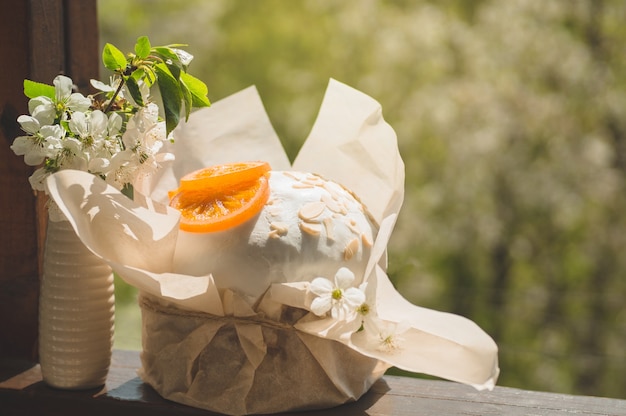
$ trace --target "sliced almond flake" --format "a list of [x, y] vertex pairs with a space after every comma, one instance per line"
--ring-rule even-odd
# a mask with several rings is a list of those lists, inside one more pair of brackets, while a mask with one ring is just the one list
[[318, 181], [314, 181], [307, 179], [306, 179], [302, 181], [302, 183], [308, 185], [312, 187], [315, 187], [320, 185], [320, 182]]
[[323, 202], [319, 201], [317, 202], [311, 202], [307, 203], [300, 208], [298, 214], [301, 219], [305, 221], [310, 221], [314, 219], [320, 215], [325, 210], [326, 206]]
[[302, 231], [313, 236], [319, 236], [321, 232], [322, 228], [322, 226], [320, 223], [316, 223], [300, 222], [299, 226]]
[[272, 230], [268, 232], [268, 237], [271, 238], [276, 239], [281, 237], [277, 231], [278, 230]]
[[353, 238], [346, 246], [344, 250], [344, 258], [345, 260], [349, 260], [356, 254], [359, 249], [359, 239], [357, 238]]
[[349, 229], [355, 234], [360, 235], [361, 233], [361, 231], [356, 224], [356, 222], [352, 219], [349, 221], [344, 221], [344, 222]]
[[289, 228], [287, 224], [283, 222], [273, 222], [271, 223], [270, 224], [270, 230], [275, 231], [279, 234], [278, 235], [282, 236], [287, 234]]
[[342, 213], [342, 211], [341, 207], [332, 196], [328, 193], [323, 193], [321, 197], [321, 201], [332, 211], [336, 213]]
[[326, 234], [327, 239], [332, 240], [334, 240], [334, 228], [333, 219], [329, 217], [327, 217], [323, 219], [323, 224], [325, 228]]
[[270, 215], [275, 217], [276, 216], [280, 215], [282, 212], [282, 208], [279, 206], [272, 206], [267, 208], [267, 211]]
[[297, 175], [296, 174], [289, 171], [285, 171], [282, 173], [286, 176], [299, 181], [301, 178]]
[[364, 246], [367, 247], [372, 247], [373, 243], [371, 237], [365, 233], [361, 233], [361, 240]]
[[308, 189], [316, 187], [314, 186], [316, 185], [305, 183], [307, 182], [299, 182], [292, 184], [292, 188], [297, 189]]
[[325, 182], [323, 186], [329, 193], [332, 197], [334, 199], [338, 201], [341, 197], [335, 188], [330, 185], [330, 184], [331, 183]]

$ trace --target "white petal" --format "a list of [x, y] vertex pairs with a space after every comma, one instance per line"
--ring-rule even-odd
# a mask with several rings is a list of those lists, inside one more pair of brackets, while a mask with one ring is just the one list
[[38, 120], [41, 125], [49, 125], [53, 123], [56, 117], [56, 110], [53, 102], [50, 98], [41, 96], [34, 98], [29, 101], [29, 110], [30, 114]]
[[44, 161], [45, 156], [46, 156], [44, 148], [38, 145], [34, 145], [28, 152], [24, 154], [24, 161], [27, 165], [32, 166], [36, 166], [40, 164]]
[[118, 134], [122, 126], [122, 121], [123, 121], [120, 115], [119, 114], [114, 112], [110, 114], [107, 125], [109, 136], [113, 136]]
[[115, 88], [100, 81], [99, 80], [91, 79], [90, 84], [95, 88], [101, 91], [106, 92], [114, 92]]
[[68, 124], [70, 129], [73, 133], [78, 135], [84, 138], [89, 136], [89, 130], [87, 116], [82, 112], [75, 112], [72, 117]]
[[138, 129], [129, 127], [130, 125], [130, 120], [127, 125], [127, 130], [123, 133], [122, 137], [122, 141], [126, 149], [131, 149], [135, 147], [138, 143], [139, 132]]
[[35, 145], [32, 136], [19, 136], [14, 139], [13, 143], [10, 147], [15, 154], [19, 156], [23, 155], [30, 151], [33, 146]]
[[380, 327], [384, 324], [378, 319], [370, 314], [365, 317], [363, 321], [363, 325], [366, 332], [370, 335], [377, 338], [381, 331]]
[[36, 134], [40, 128], [40, 124], [38, 120], [34, 117], [25, 115], [20, 115], [17, 120], [23, 130], [28, 133], [32, 134]]
[[330, 310], [332, 305], [332, 301], [330, 296], [320, 296], [313, 300], [311, 304], [311, 310], [315, 315], [321, 316], [325, 314]]
[[354, 273], [346, 267], [341, 267], [337, 272], [335, 276], [335, 282], [338, 287], [342, 289], [345, 289], [351, 286], [355, 278]]
[[105, 173], [109, 171], [111, 166], [111, 161], [105, 158], [95, 158], [91, 160], [90, 161], [88, 167], [88, 168], [90, 172], [99, 173]]
[[63, 147], [63, 144], [61, 140], [53, 137], [48, 137], [45, 141], [43, 149], [44, 149], [44, 153], [45, 157], [51, 158], [55, 158]]
[[100, 110], [96, 110], [91, 113], [89, 119], [90, 124], [89, 128], [91, 135], [95, 137], [99, 137], [106, 136], [108, 120], [107, 116]]
[[75, 138], [71, 137], [67, 137], [63, 142], [63, 146], [64, 148], [69, 150], [73, 154], [77, 154], [81, 152], [82, 146], [81, 142]]
[[32, 116], [32, 112], [38, 107], [44, 106], [45, 107], [54, 107], [54, 104], [52, 100], [48, 97], [43, 96], [39, 96], [29, 100], [28, 107], [31, 114]]
[[42, 126], [40, 131], [41, 135], [48, 139], [49, 138], [51, 138], [60, 139], [64, 137], [65, 131], [60, 125], [45, 125], [47, 126]]
[[356, 308], [360, 306], [365, 302], [366, 298], [364, 293], [360, 290], [356, 288], [349, 288], [344, 291], [343, 297], [346, 304], [353, 308]]
[[31, 114], [39, 121], [41, 125], [51, 125], [54, 123], [56, 116], [56, 111], [54, 106], [38, 106], [33, 110]]
[[40, 168], [36, 170], [35, 170], [33, 174], [29, 177], [29, 182], [34, 190], [40, 191], [44, 191], [45, 189], [43, 181], [50, 175], [46, 172], [45, 172], [44, 168]]
[[318, 277], [313, 280], [309, 286], [309, 290], [313, 293], [319, 296], [323, 296], [328, 295], [329, 297], [334, 289], [333, 284], [327, 279], [322, 277]]
[[79, 93], [72, 93], [67, 101], [67, 106], [74, 111], [84, 112], [88, 110], [92, 104], [90, 99], [86, 97]]
[[55, 88], [56, 101], [61, 102], [70, 96], [72, 91], [73, 85], [72, 79], [62, 75], [58, 75], [53, 81]]
[[175, 160], [175, 155], [172, 153], [159, 153], [155, 155], [155, 160], [158, 162], [166, 162]]

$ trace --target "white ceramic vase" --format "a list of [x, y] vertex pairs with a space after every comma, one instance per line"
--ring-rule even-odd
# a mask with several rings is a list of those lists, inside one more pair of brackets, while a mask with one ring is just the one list
[[44, 253], [43, 274], [41, 283], [39, 309], [39, 357], [44, 382], [53, 387], [73, 390], [94, 388], [105, 384], [110, 364], [112, 352], [114, 323], [114, 282], [111, 268], [84, 246], [67, 220], [56, 220], [51, 219], [48, 224]]

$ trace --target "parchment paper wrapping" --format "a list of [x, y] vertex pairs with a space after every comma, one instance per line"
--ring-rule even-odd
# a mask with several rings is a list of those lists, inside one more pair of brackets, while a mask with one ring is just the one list
[[[318, 118], [292, 168], [289, 163], [253, 86], [192, 114], [190, 120], [175, 131], [177, 141], [165, 150], [175, 154], [177, 160], [165, 166], [150, 180], [135, 184], [135, 201], [130, 200], [95, 176], [79, 171], [62, 171], [48, 177], [47, 190], [88, 248], [107, 261], [120, 276], [142, 292], [143, 330], [142, 378], [166, 398], [187, 404], [230, 414], [263, 413], [332, 406], [359, 398], [389, 365], [474, 385], [477, 389], [492, 388], [498, 376], [497, 345], [477, 325], [465, 318], [412, 305], [396, 291], [386, 275], [386, 249], [403, 199], [404, 168], [393, 129], [383, 120], [381, 106], [369, 96], [331, 79]], [[177, 188], [180, 176], [204, 166], [242, 160], [267, 160], [274, 170], [297, 170], [318, 173], [351, 189], [366, 206], [380, 226], [364, 274], [356, 279], [364, 284], [369, 315], [344, 321], [312, 314], [309, 282], [275, 283], [254, 304], [228, 287], [217, 287], [211, 275], [192, 276], [179, 273], [172, 267], [178, 232], [178, 212], [166, 206], [168, 190]], [[381, 331], [376, 334], [358, 328], [373, 321]], [[245, 287], [244, 281], [232, 287]]]
[[[359, 399], [390, 365], [362, 355], [338, 342], [326, 340], [297, 330], [292, 326], [302, 315], [302, 311], [286, 307], [279, 322], [257, 317], [240, 319], [188, 312], [160, 305], [154, 297], [142, 296], [143, 344], [141, 377], [148, 383], [156, 387], [161, 395], [171, 400], [192, 406], [229, 414], [257, 414], [330, 407]], [[260, 346], [246, 341], [260, 335], [265, 342]]]

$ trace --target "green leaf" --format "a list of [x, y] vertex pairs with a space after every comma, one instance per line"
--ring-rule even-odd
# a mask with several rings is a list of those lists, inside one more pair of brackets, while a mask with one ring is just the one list
[[158, 64], [154, 66], [154, 68], [157, 75], [157, 82], [163, 103], [166, 122], [166, 131], [168, 135], [178, 124], [180, 120], [182, 93], [177, 79], [173, 77], [168, 68], [165, 64]]
[[143, 68], [139, 68], [135, 70], [129, 75], [137, 82], [139, 81], [145, 76], [145, 72]]
[[55, 98], [55, 90], [54, 86], [25, 79], [24, 82], [24, 92], [25, 96], [31, 99], [36, 97], [43, 96], [50, 98], [54, 100]]
[[178, 61], [178, 57], [176, 53], [170, 48], [166, 47], [160, 47], [162, 46], [153, 48], [153, 51], [158, 55], [164, 60]]
[[170, 73], [176, 80], [180, 79], [181, 73], [181, 71], [180, 67], [177, 66], [169, 63], [166, 63], [166, 65]]
[[181, 75], [181, 80], [189, 90], [192, 96], [192, 107], [207, 107], [211, 105], [209, 100], [207, 97], [208, 89], [205, 83], [191, 75], [187, 73], [183, 72]]
[[107, 43], [104, 47], [102, 55], [103, 62], [106, 68], [115, 72], [122, 72], [126, 69], [127, 61], [125, 55], [117, 48], [113, 44]]
[[142, 36], [137, 39], [137, 41], [135, 45], [135, 54], [136, 54], [138, 58], [145, 59], [150, 53], [151, 49], [151, 45], [149, 40], [147, 36]]
[[154, 70], [151, 66], [147, 66], [143, 69], [145, 73], [144, 79], [144, 83], [145, 81], [149, 88], [150, 87], [156, 82], [156, 75]]
[[145, 105], [140, 90], [139, 86], [136, 80], [131, 76], [126, 79], [126, 86], [131, 96], [136, 103], [138, 105], [142, 107]]
[[193, 104], [193, 100], [191, 92], [184, 82], [183, 82], [181, 78], [179, 81], [179, 85], [182, 95], [185, 111], [185, 120], [187, 121], [189, 117]]

